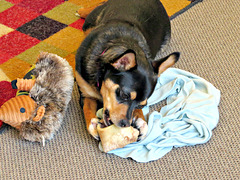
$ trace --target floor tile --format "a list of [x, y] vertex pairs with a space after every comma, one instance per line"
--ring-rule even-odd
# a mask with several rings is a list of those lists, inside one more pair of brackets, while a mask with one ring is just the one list
[[81, 18], [78, 19], [78, 20], [68, 26], [74, 27], [74, 28], [82, 30], [82, 26], [83, 26], [85, 20]]
[[79, 5], [83, 7], [87, 7], [86, 8], [98, 5], [98, 4], [103, 2], [108, 0], [79, 0], [81, 1], [77, 0], [68, 0], [69, 2]]
[[23, 1], [18, 4], [19, 6], [27, 8], [42, 14], [43, 13], [45, 13], [53, 8], [58, 5], [64, 2], [64, 0], [25, 0]]
[[166, 9], [167, 12], [169, 16], [171, 16], [177, 12], [184, 8], [192, 2], [188, 0], [175, 0], [174, 3], [169, 3], [169, 0], [161, 0], [162, 3]]
[[12, 5], [13, 7], [13, 4], [4, 0], [1, 0], [0, 3], [0, 13], [5, 10], [11, 7]]
[[68, 56], [64, 57], [68, 62], [73, 69], [73, 72], [75, 72], [75, 55], [73, 54], [69, 54]]
[[40, 43], [33, 47], [18, 55], [17, 58], [21, 59], [30, 64], [34, 64], [35, 63], [37, 58], [41, 51], [42, 52], [47, 52], [56, 54], [62, 57], [66, 57], [69, 53], [69, 52], [58, 48], [52, 45], [48, 44], [44, 42], [40, 42]]
[[7, 77], [11, 79], [12, 80], [17, 79], [15, 78], [20, 78], [25, 77], [23, 76], [27, 73], [31, 66], [30, 64], [15, 57], [11, 59], [5, 63], [0, 65], [0, 67]]
[[24, 0], [5, 0], [11, 3], [16, 4], [20, 3], [20, 2]]
[[12, 57], [17, 55], [21, 53], [35, 45], [39, 43], [40, 41], [34, 38], [27, 35], [21, 33], [17, 31], [13, 31], [7, 35], [1, 37], [0, 39], [1, 49], [0, 51], [7, 54]]
[[0, 65], [4, 63], [9, 60], [9, 59], [13, 57], [13, 55], [11, 55], [5, 52], [2, 52], [0, 49]]
[[44, 14], [44, 16], [46, 16], [50, 18], [68, 25], [78, 20], [80, 18], [75, 15], [76, 12], [79, 8], [80, 7], [72, 3], [66, 1], [66, 2], [62, 4], [57, 6], [51, 10]]
[[19, 7], [15, 5], [10, 8], [6, 10], [1, 13], [0, 14], [0, 23], [10, 27], [14, 29], [15, 29], [24, 24], [30, 21], [38, 16], [39, 16], [39, 14], [28, 9], [21, 7]]
[[19, 31], [25, 34], [27, 34], [42, 41], [43, 40], [47, 38], [64, 28], [68, 26], [59, 22], [44, 16], [40, 16], [35, 19], [25, 24], [17, 29]]
[[77, 50], [80, 44], [84, 37], [84, 33], [81, 31], [72, 27], [68, 27], [64, 29], [55, 34], [49, 38], [43, 41], [45, 42], [52, 45], [64, 50], [65, 50], [72, 53], [73, 52]]
[[11, 81], [11, 80], [1, 69], [0, 67], [0, 81]]
[[0, 24], [0, 37], [2, 37], [2, 36], [7, 34], [15, 30], [13, 29], [8, 27], [2, 24]]

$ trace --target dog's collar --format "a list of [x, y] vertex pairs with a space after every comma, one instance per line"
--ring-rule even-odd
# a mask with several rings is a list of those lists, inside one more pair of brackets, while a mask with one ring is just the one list
[[105, 52], [106, 52], [108, 48], [105, 48], [101, 54], [100, 56], [103, 56]]
[[[100, 80], [100, 76], [102, 75], [98, 74], [98, 76], [97, 80], [98, 78], [97, 83], [97, 88], [100, 89], [101, 84]], [[101, 56], [105, 55], [104, 54], [108, 49], [109, 48], [105, 48], [101, 54], [99, 55]], [[98, 66], [100, 66], [99, 63]]]

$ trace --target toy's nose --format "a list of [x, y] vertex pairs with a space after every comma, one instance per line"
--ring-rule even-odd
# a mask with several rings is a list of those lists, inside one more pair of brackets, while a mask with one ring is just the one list
[[121, 127], [129, 127], [130, 126], [130, 122], [128, 120], [122, 119], [121, 121], [120, 119], [118, 126]]

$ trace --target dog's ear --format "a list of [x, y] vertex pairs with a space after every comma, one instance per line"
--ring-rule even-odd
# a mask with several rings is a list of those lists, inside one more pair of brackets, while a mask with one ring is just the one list
[[120, 71], [126, 71], [136, 66], [135, 54], [131, 52], [125, 54], [114, 62], [110, 64], [114, 67], [114, 68]]
[[173, 53], [168, 56], [158, 60], [152, 61], [152, 65], [155, 73], [157, 73], [159, 77], [166, 69], [167, 69], [175, 64], [178, 60], [180, 56], [180, 53], [179, 52], [175, 52]]

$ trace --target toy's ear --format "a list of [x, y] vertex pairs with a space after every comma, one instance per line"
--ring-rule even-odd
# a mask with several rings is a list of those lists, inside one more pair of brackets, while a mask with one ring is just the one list
[[160, 75], [161, 74], [167, 69], [175, 64], [178, 60], [180, 56], [180, 53], [179, 52], [175, 52], [173, 53], [168, 56], [158, 60], [152, 61], [152, 65], [154, 69], [154, 72], [158, 74], [159, 77]]
[[43, 105], [41, 106], [37, 109], [37, 114], [36, 115], [32, 120], [36, 122], [40, 121], [43, 117], [45, 112], [45, 108]]
[[130, 69], [134, 67], [135, 66], [136, 66], [135, 54], [131, 52], [124, 54], [123, 56], [118, 59], [113, 63], [110, 64], [116, 69], [121, 71], [125, 71]]

